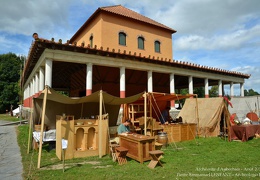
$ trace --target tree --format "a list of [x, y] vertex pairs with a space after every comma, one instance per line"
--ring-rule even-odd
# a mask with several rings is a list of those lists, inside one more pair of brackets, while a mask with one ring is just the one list
[[9, 112], [11, 106], [15, 107], [14, 108], [18, 106], [19, 98], [19, 93], [20, 89], [19, 84], [20, 77], [21, 67], [23, 64], [23, 58], [18, 57], [16, 54], [12, 53], [7, 53], [9, 54], [4, 54], [0, 55], [0, 106], [0, 113], [4, 113], [7, 109]]
[[209, 96], [212, 97], [219, 97], [218, 90], [218, 86], [212, 86], [210, 90], [209, 91]]
[[252, 89], [247, 90], [249, 91], [245, 90], [244, 91], [244, 95], [247, 96], [251, 96], [258, 95], [260, 94]]

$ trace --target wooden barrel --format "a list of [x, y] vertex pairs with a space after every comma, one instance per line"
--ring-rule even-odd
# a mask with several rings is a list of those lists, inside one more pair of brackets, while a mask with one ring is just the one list
[[168, 144], [168, 140], [167, 133], [165, 132], [158, 132], [158, 140], [157, 138], [158, 143], [160, 143], [164, 146], [166, 147]]

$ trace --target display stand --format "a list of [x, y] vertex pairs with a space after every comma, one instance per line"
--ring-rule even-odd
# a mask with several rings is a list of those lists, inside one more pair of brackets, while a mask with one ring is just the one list
[[[65, 159], [79, 158], [81, 157], [96, 156], [99, 154], [98, 151], [98, 131], [99, 121], [96, 119], [80, 119], [74, 120], [74, 116], [63, 116], [57, 115], [56, 118], [56, 154], [59, 159], [62, 159], [62, 153], [61, 148], [62, 150], [61, 139], [63, 138], [68, 140], [68, 144], [67, 148], [65, 152]], [[102, 122], [104, 121], [103, 119]]]

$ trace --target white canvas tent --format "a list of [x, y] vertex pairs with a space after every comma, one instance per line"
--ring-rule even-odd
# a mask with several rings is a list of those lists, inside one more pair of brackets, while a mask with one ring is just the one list
[[231, 114], [236, 113], [237, 117], [240, 122], [246, 118], [247, 113], [252, 112], [256, 113], [258, 116], [259, 118], [260, 116], [260, 96], [248, 96], [244, 97], [235, 97], [231, 98], [230, 102], [232, 103], [233, 108], [229, 106], [229, 111]]
[[[180, 117], [181, 116], [183, 120], [183, 123], [197, 123], [197, 127], [198, 135], [201, 136], [215, 136], [219, 135], [220, 129], [220, 123], [222, 119], [226, 119], [226, 123], [230, 119], [230, 115], [225, 103], [224, 99], [219, 97], [220, 98], [192, 98], [186, 99], [186, 100], [183, 107], [178, 116]], [[227, 124], [223, 124], [223, 126], [225, 125]]]

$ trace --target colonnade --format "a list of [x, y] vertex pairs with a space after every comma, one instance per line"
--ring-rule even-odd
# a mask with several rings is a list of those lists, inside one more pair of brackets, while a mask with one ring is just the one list
[[[24, 88], [24, 107], [32, 107], [31, 100], [33, 97], [37, 97], [47, 84], [50, 87], [52, 87], [52, 72], [53, 60], [46, 58], [44, 68], [40, 67], [34, 74], [29, 77], [29, 81]], [[92, 87], [93, 63], [86, 63], [86, 97], [92, 93]], [[126, 67], [120, 67], [120, 97], [125, 99], [126, 89]], [[153, 92], [153, 70], [147, 70], [147, 88], [148, 92]], [[175, 73], [169, 74], [170, 88], [170, 93], [175, 93]], [[205, 97], [209, 99], [209, 80], [206, 76], [204, 80]], [[193, 94], [193, 82], [194, 76], [188, 76], [188, 84], [189, 94]], [[223, 97], [223, 86], [222, 81], [220, 78], [218, 81], [218, 91], [219, 97]], [[234, 82], [230, 82], [230, 96], [233, 97], [234, 95]], [[244, 96], [244, 83], [240, 83], [240, 96]], [[171, 102], [171, 107], [174, 107], [174, 102], [175, 101]]]

